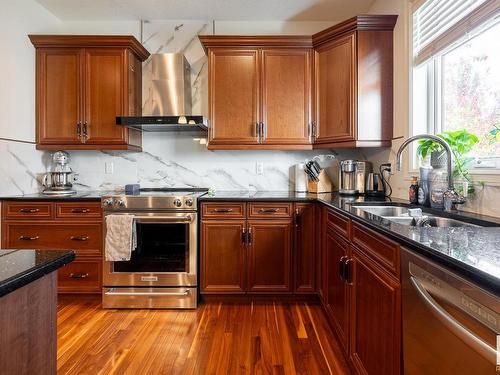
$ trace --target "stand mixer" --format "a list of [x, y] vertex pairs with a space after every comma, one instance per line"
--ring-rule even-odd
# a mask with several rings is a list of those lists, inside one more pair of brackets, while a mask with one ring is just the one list
[[73, 188], [73, 183], [77, 178], [77, 174], [72, 171], [68, 164], [69, 162], [69, 156], [67, 152], [63, 151], [57, 151], [52, 156], [52, 165], [51, 170], [44, 175], [42, 184], [45, 188], [42, 193], [48, 195], [67, 195], [76, 194], [76, 192]]

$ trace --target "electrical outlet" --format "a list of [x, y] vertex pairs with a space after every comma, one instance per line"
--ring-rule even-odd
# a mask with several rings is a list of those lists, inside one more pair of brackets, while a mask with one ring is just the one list
[[105, 162], [105, 174], [113, 174], [114, 172], [114, 166], [113, 162]]
[[255, 166], [256, 174], [259, 175], [263, 175], [264, 173], [264, 164], [261, 162], [256, 162]]

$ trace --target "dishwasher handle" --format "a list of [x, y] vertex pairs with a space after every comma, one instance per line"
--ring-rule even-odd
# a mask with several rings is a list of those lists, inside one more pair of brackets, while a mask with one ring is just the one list
[[410, 276], [410, 281], [419, 296], [426, 305], [443, 324], [466, 343], [470, 345], [476, 352], [492, 363], [496, 363], [496, 357], [497, 353], [496, 349], [485, 342], [478, 336], [467, 328], [465, 327], [436, 302], [415, 276]]

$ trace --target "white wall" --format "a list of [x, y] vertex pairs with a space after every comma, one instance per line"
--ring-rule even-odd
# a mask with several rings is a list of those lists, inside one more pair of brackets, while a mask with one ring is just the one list
[[0, 138], [6, 138], [33, 142], [35, 138], [34, 115], [35, 107], [34, 86], [35, 64], [35, 51], [27, 36], [31, 33], [43, 33], [58, 32], [61, 22], [44, 8], [32, 0], [2, 0], [0, 7], [0, 43], [3, 52], [0, 61]]

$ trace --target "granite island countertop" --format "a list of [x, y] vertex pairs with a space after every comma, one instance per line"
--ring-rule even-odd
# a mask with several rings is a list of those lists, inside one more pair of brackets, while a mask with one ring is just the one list
[[14, 249], [10, 250], [4, 249], [0, 251], [0, 297], [12, 292], [58, 269], [74, 260], [75, 256], [74, 252], [70, 250], [24, 250]]
[[422, 208], [426, 212], [436, 215], [453, 218], [474, 224], [483, 225], [485, 227], [413, 227], [392, 222], [354, 207], [358, 203], [362, 204], [368, 202], [409, 205], [407, 201], [391, 198], [373, 198], [342, 196], [336, 193], [319, 194], [286, 192], [252, 192], [221, 191], [210, 194], [199, 197], [200, 201], [216, 200], [221, 201], [318, 201], [398, 242], [403, 246], [454, 270], [461, 275], [477, 283], [486, 289], [500, 296], [500, 219], [471, 213], [461, 212], [450, 214], [443, 211], [429, 208]]

